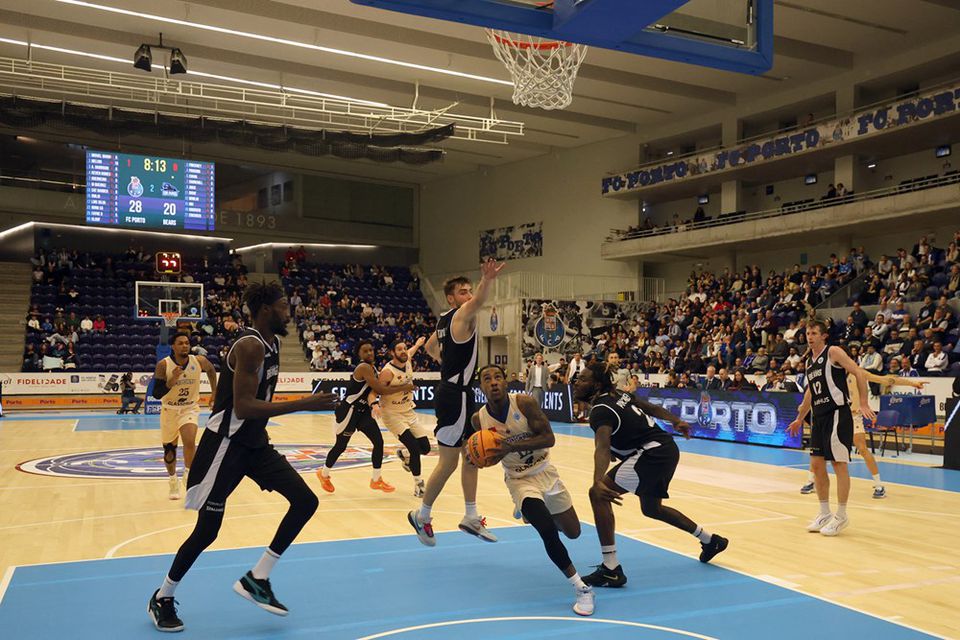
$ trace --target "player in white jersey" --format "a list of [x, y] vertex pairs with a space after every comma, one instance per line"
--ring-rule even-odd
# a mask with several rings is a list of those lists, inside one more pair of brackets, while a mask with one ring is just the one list
[[[376, 400], [376, 392], [371, 392], [371, 404], [373, 408], [373, 415], [406, 447], [397, 452], [405, 470], [413, 474], [414, 484], [414, 497], [422, 497], [424, 492], [424, 482], [421, 477], [421, 456], [429, 453], [431, 448], [428, 437], [429, 429], [423, 427], [415, 410], [415, 404], [412, 392], [408, 392], [381, 396]], [[425, 342], [426, 338], [420, 337], [409, 350], [403, 340], [397, 340], [390, 347], [391, 360], [381, 370], [379, 376], [380, 383], [385, 386], [404, 385], [413, 381], [412, 358]]]
[[471, 419], [474, 430], [489, 429], [505, 437], [500, 447], [490, 451], [503, 466], [505, 482], [517, 509], [536, 530], [542, 539], [548, 555], [575, 588], [576, 600], [572, 610], [579, 615], [588, 616], [594, 612], [594, 593], [590, 586], [585, 584], [571, 561], [568, 553], [559, 536], [560, 530], [570, 539], [578, 538], [581, 532], [580, 522], [570, 496], [549, 458], [549, 450], [556, 442], [548, 420], [535, 399], [525, 394], [508, 394], [505, 371], [497, 365], [488, 365], [479, 371], [479, 383], [488, 401]]
[[211, 407], [216, 394], [217, 374], [212, 364], [203, 356], [190, 355], [190, 336], [185, 333], [177, 333], [171, 339], [171, 355], [159, 361], [156, 365], [152, 395], [161, 402], [161, 441], [164, 453], [164, 462], [168, 473], [169, 499], [175, 500], [180, 498], [180, 483], [176, 474], [176, 453], [179, 437], [183, 436], [184, 483], [195, 456], [199, 411], [200, 381], [201, 372], [207, 374], [211, 387]]

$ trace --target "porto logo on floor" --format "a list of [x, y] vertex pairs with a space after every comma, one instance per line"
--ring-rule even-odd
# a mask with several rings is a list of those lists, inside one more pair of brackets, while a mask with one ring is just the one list
[[[23, 472], [58, 477], [124, 479], [159, 479], [168, 477], [163, 460], [163, 451], [159, 446], [74, 453], [32, 460], [18, 464], [17, 469]], [[321, 469], [330, 446], [318, 444], [274, 444], [275, 448], [284, 455], [298, 473], [314, 472]], [[371, 449], [350, 446], [337, 461], [336, 469], [371, 465]], [[394, 453], [389, 446], [384, 454]], [[391, 456], [385, 455], [385, 461]]]

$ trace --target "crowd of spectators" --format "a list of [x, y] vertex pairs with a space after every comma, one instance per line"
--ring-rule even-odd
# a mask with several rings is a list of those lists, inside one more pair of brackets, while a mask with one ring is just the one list
[[246, 270], [239, 256], [220, 251], [184, 266], [182, 274], [158, 277], [154, 271], [154, 256], [132, 245], [126, 252], [113, 254], [64, 249], [40, 250], [31, 259], [32, 268], [31, 303], [26, 316], [26, 336], [21, 370], [27, 372], [72, 370], [152, 369], [160, 330], [158, 321], [144, 322], [134, 318], [134, 282], [139, 281], [203, 282], [205, 319], [196, 323], [181, 323], [179, 329], [191, 331], [192, 353], [206, 356], [217, 366], [228, 341], [243, 327], [244, 319], [240, 298], [246, 283]]
[[[302, 251], [290, 250], [279, 270], [288, 295], [301, 344], [312, 371], [329, 372], [351, 371], [357, 362], [354, 350], [359, 339], [372, 339], [379, 347], [378, 359], [387, 360], [386, 351], [393, 340], [402, 340], [411, 345], [420, 336], [428, 336], [435, 328], [435, 321], [421, 293], [419, 280], [405, 267], [364, 266], [357, 264], [338, 265], [310, 263]], [[414, 358], [413, 366], [416, 371], [435, 370], [436, 366], [421, 349]]]
[[[806, 322], [816, 316], [815, 307], [845, 284], [864, 273], [868, 284], [844, 321], [827, 320], [831, 344], [842, 345], [861, 366], [876, 373], [933, 376], [960, 374], [957, 315], [949, 305], [957, 296], [960, 279], [957, 250], [960, 231], [946, 250], [934, 248], [924, 236], [910, 252], [899, 250], [897, 261], [884, 255], [875, 265], [860, 247], [843, 256], [832, 255], [827, 263], [804, 270], [798, 264], [786, 273], [769, 272], [765, 278], [757, 265], [738, 273], [725, 269], [722, 273], [692, 272], [684, 296], [656, 305], [652, 304], [642, 313], [613, 325], [596, 339], [595, 353], [599, 358], [614, 350], [631, 375], [668, 374], [670, 387], [692, 387], [715, 377], [725, 389], [756, 388], [746, 376], [753, 376], [764, 389], [794, 390], [793, 376], [805, 373]], [[875, 285], [885, 283], [881, 273], [899, 283], [901, 276], [908, 280], [902, 292]], [[923, 304], [914, 318], [904, 304], [917, 294], [923, 296]], [[925, 286], [927, 273], [950, 273], [948, 280], [939, 279], [935, 290]], [[879, 310], [869, 318], [861, 306], [879, 304]], [[556, 384], [570, 378], [558, 372], [552, 379]], [[918, 268], [921, 263], [931, 267], [932, 271]]]

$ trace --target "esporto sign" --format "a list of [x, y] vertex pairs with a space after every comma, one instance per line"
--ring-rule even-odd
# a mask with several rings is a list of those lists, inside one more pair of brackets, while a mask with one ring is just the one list
[[852, 115], [823, 122], [816, 125], [754, 141], [735, 147], [712, 151], [673, 161], [648, 165], [634, 170], [604, 177], [601, 182], [601, 191], [604, 196], [620, 195], [658, 184], [762, 162], [826, 147], [830, 145], [879, 134], [890, 129], [957, 113], [960, 100], [960, 84], [949, 87], [945, 87], [880, 107], [862, 110]]

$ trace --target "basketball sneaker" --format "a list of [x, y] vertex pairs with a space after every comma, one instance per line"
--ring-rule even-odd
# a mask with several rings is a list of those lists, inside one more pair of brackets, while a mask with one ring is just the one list
[[421, 543], [427, 546], [432, 547], [436, 545], [436, 540], [431, 522], [422, 523], [419, 518], [417, 510], [415, 510], [408, 512], [408, 521], [415, 531]]
[[701, 543], [702, 550], [698, 560], [703, 563], [707, 563], [714, 557], [723, 551], [728, 547], [729, 540], [716, 534], [712, 534], [709, 543]]
[[390, 493], [395, 491], [395, 487], [386, 482], [383, 478], [380, 478], [376, 480], [371, 480], [369, 485], [372, 490], [377, 490], [382, 491], [386, 493]]
[[593, 614], [595, 609], [595, 595], [593, 589], [589, 586], [576, 589], [576, 601], [573, 607], [573, 611], [577, 614], [583, 616], [589, 616]]
[[820, 529], [820, 533], [825, 536], [829, 536], [831, 537], [836, 536], [849, 525], [849, 518], [847, 517], [839, 518], [841, 517], [834, 516], [827, 524]]
[[601, 564], [596, 566], [596, 570], [592, 573], [583, 577], [583, 581], [588, 585], [594, 587], [605, 587], [618, 588], [622, 587], [627, 583], [627, 579], [621, 565], [612, 570]]
[[288, 616], [288, 609], [274, 597], [269, 579], [257, 579], [253, 577], [252, 571], [248, 571], [244, 576], [234, 583], [233, 589], [237, 594], [269, 612], [279, 616]]
[[819, 514], [807, 527], [807, 532], [820, 532], [832, 519], [834, 515], [827, 513], [829, 514]]
[[152, 595], [148, 604], [148, 613], [157, 630], [164, 632], [181, 632], [184, 628], [184, 624], [177, 614], [176, 603], [173, 597], [158, 598], [159, 589]]
[[408, 454], [406, 450], [401, 448], [402, 449], [398, 449], [396, 454], [399, 460], [401, 461], [402, 467], [406, 472], [412, 472], [409, 463], [409, 458]]
[[335, 488], [329, 476], [324, 476], [321, 471], [317, 471], [316, 474], [320, 481], [321, 486], [323, 490], [329, 493], [334, 493]]
[[424, 495], [425, 491], [425, 483], [422, 479], [415, 481], [415, 484], [413, 494], [414, 497], [420, 498]]
[[802, 486], [800, 490], [800, 494], [807, 495], [813, 493], [815, 490], [815, 485], [812, 481]]
[[881, 499], [885, 498], [886, 494], [885, 487], [883, 486], [876, 486], [874, 490], [872, 497], [875, 499]]
[[459, 529], [464, 532], [477, 537], [487, 542], [497, 542], [498, 538], [486, 528], [486, 521], [484, 517], [476, 517], [464, 516], [459, 525]]
[[180, 499], [180, 484], [178, 479], [175, 475], [168, 478], [169, 498], [171, 500], [176, 500]]

